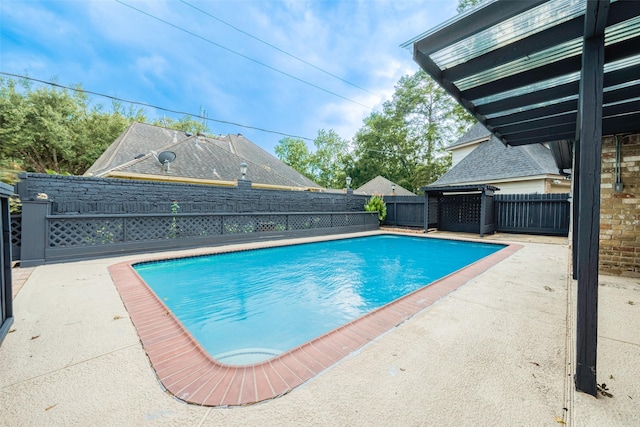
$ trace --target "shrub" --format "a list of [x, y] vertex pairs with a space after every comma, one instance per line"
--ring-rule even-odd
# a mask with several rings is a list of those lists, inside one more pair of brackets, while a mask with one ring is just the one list
[[378, 212], [378, 218], [380, 222], [384, 221], [387, 215], [386, 206], [382, 196], [373, 195], [369, 200], [364, 206], [365, 211], [372, 212]]

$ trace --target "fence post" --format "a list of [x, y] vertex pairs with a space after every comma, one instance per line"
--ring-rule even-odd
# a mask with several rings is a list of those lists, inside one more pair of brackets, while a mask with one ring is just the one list
[[47, 223], [47, 216], [50, 212], [50, 208], [51, 204], [49, 200], [22, 200], [22, 229], [21, 256], [20, 265], [23, 267], [31, 267], [40, 265], [45, 263], [45, 252], [48, 234]]
[[425, 233], [428, 233], [429, 225], [429, 195], [427, 191], [425, 189], [424, 194], [424, 229]]
[[11, 227], [9, 202], [9, 198], [13, 192], [12, 188], [4, 183], [0, 183], [0, 282], [0, 344], [8, 333], [13, 321], [12, 271], [11, 256]]

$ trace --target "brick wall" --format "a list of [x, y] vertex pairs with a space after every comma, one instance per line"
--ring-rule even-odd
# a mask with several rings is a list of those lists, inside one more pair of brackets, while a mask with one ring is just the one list
[[52, 214], [73, 214], [80, 213], [101, 214], [170, 213], [173, 200], [177, 201], [180, 207], [179, 213], [198, 213], [203, 212], [220, 213], [275, 212], [343, 212], [362, 211], [367, 197], [350, 194], [321, 193], [304, 191], [289, 191], [203, 185], [103, 178], [53, 175], [27, 173], [21, 175], [16, 190], [22, 200], [33, 200], [38, 193], [46, 193], [52, 202], [51, 210]]
[[640, 134], [618, 137], [621, 144], [621, 161], [620, 168], [621, 180], [624, 186], [623, 191], [618, 193], [614, 191], [616, 155], [616, 145], [615, 138], [607, 137], [603, 139], [602, 160], [601, 205], [600, 248], [600, 273], [636, 277], [640, 277]]

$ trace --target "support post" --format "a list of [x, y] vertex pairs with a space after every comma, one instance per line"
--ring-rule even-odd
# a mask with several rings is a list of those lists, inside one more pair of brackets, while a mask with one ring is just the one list
[[429, 222], [429, 195], [427, 191], [425, 189], [424, 214], [424, 228], [426, 234], [428, 232]]
[[481, 201], [480, 222], [480, 237], [484, 237], [485, 226], [486, 218], [486, 196], [485, 192], [486, 190], [484, 187], [481, 192]]
[[[602, 134], [603, 71], [604, 63], [604, 30], [595, 32], [594, 37], [587, 37], [587, 24], [585, 24], [585, 37], [583, 47], [578, 120], [579, 133], [578, 152], [580, 178], [578, 182], [577, 255], [577, 313], [575, 386], [577, 390], [596, 396], [597, 392], [596, 371], [597, 341], [598, 284], [601, 166]], [[586, 22], [602, 19], [600, 8], [589, 9], [593, 6], [597, 6], [599, 2], [588, 2]]]
[[9, 202], [9, 198], [13, 192], [12, 188], [4, 183], [0, 183], [0, 280], [0, 344], [8, 333], [10, 328], [13, 323], [13, 314], [12, 275], [11, 236], [11, 226]]
[[50, 213], [50, 202], [47, 200], [22, 200], [22, 225], [21, 258], [20, 265], [23, 267], [31, 267], [40, 265], [45, 263], [45, 251], [47, 243], [47, 217]]
[[578, 129], [574, 147], [574, 159], [572, 175], [572, 186], [573, 190], [572, 199], [572, 214], [573, 218], [572, 225], [572, 276], [575, 281], [578, 277], [578, 255], [579, 251], [578, 238], [578, 221], [580, 214], [580, 157], [581, 145], [579, 139], [579, 131]]

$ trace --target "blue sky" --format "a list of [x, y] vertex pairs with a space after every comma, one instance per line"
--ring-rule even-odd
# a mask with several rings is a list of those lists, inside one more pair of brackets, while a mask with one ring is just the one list
[[[1, 7], [0, 71], [68, 85], [80, 84], [87, 90], [197, 115], [204, 108], [208, 118], [241, 124], [314, 139], [319, 129], [333, 129], [344, 139], [351, 140], [366, 117], [392, 95], [399, 77], [418, 71], [409, 51], [399, 48], [400, 44], [456, 15], [457, 0], [344, 0], [276, 0], [272, 1], [164, 0], [141, 1], [127, 0], [59, 0], [30, 1], [2, 0]], [[269, 152], [284, 136], [210, 121], [207, 126], [216, 134], [241, 133]], [[182, 116], [146, 107], [145, 114], [151, 118], [167, 116], [177, 119]], [[110, 109], [109, 99], [91, 97]], [[266, 42], [289, 54], [274, 49], [260, 41]], [[313, 66], [304, 63], [289, 55], [300, 58]], [[317, 68], [339, 77], [335, 78]]]

